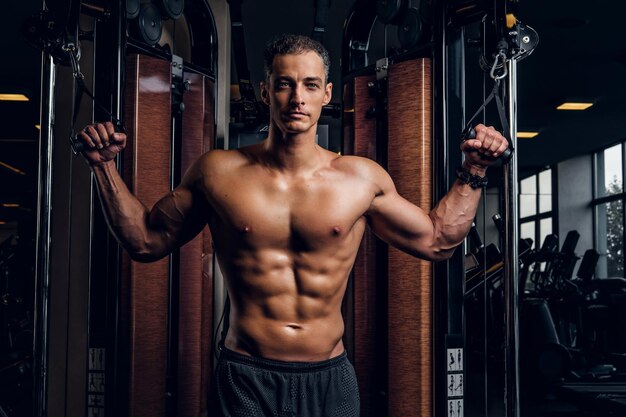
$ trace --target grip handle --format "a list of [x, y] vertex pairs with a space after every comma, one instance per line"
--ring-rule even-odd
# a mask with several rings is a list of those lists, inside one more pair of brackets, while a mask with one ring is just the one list
[[[499, 156], [499, 158], [502, 162], [503, 163], [508, 163], [512, 156], [513, 151], [512, 150], [510, 146]], [[476, 132], [474, 128], [470, 128], [465, 135], [464, 134], [463, 140], [474, 139], [476, 138]]]
[[[85, 151], [86, 147], [83, 141], [79, 139], [79, 133], [71, 135], [69, 139], [71, 148], [74, 154], [77, 155]], [[126, 133], [125, 127], [118, 121], [114, 125], [114, 131], [117, 133]]]

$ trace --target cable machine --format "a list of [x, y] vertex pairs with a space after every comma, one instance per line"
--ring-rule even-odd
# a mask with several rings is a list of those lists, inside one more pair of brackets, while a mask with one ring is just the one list
[[[126, 183], [148, 206], [175, 187], [192, 160], [215, 145], [214, 85], [217, 61], [217, 33], [212, 11], [205, 0], [105, 1], [48, 0], [43, 11], [25, 23], [24, 32], [31, 43], [43, 50], [42, 129], [40, 173], [35, 358], [35, 416], [88, 415], [177, 416], [196, 415], [206, 411], [206, 393], [211, 370], [212, 298], [213, 273], [211, 239], [208, 230], [168, 258], [149, 266], [132, 262], [109, 235], [89, 171], [81, 157], [71, 155], [70, 145], [78, 152], [74, 139], [75, 129], [95, 121], [113, 120], [120, 130], [126, 127], [132, 139], [117, 166]], [[150, 276], [149, 282], [139, 278]]]
[[[504, 229], [505, 336], [505, 398], [507, 416], [519, 416], [517, 269], [517, 228], [516, 119], [516, 62], [530, 54], [538, 42], [538, 34], [515, 19], [515, 2], [497, 0], [444, 2], [378, 1], [358, 1], [345, 24], [343, 49], [344, 75], [344, 151], [372, 158], [388, 169], [402, 194], [411, 199], [416, 179], [427, 177], [433, 181], [418, 188], [428, 187], [432, 199], [417, 200], [424, 209], [445, 194], [454, 178], [454, 169], [461, 163], [458, 140], [472, 137], [471, 126], [492, 99], [497, 103], [499, 123], [511, 146], [502, 161], [503, 191], [505, 204]], [[464, 404], [463, 379], [467, 382], [464, 351], [465, 344], [464, 281], [458, 278], [465, 275], [463, 253], [458, 250], [450, 261], [439, 263], [431, 270], [424, 266], [423, 272], [394, 258], [383, 243], [372, 236], [366, 236], [355, 266], [353, 343], [355, 365], [360, 383], [374, 400], [364, 404], [363, 415], [409, 415], [419, 409], [419, 415], [451, 416], [463, 415]], [[473, 45], [480, 47], [480, 66], [485, 71], [484, 86], [491, 93], [473, 117], [466, 120], [463, 114], [467, 99], [465, 82], [466, 48]], [[405, 140], [411, 133], [404, 133], [403, 141], [390, 143], [398, 134], [395, 128], [398, 124], [411, 124], [412, 119], [433, 126], [422, 145]], [[424, 73], [415, 67], [403, 74], [404, 88], [393, 90], [393, 69], [415, 60], [424, 60], [430, 63]], [[410, 271], [405, 279], [428, 281], [424, 287], [394, 289], [399, 272], [394, 267]], [[390, 164], [390, 157], [399, 146], [411, 162], [397, 171]], [[469, 25], [480, 26], [480, 40], [466, 39], [465, 30]], [[419, 374], [414, 381], [405, 381], [393, 369], [402, 365], [404, 373]], [[394, 317], [394, 305], [400, 310], [415, 313], [412, 317]], [[434, 386], [434, 392], [412, 388], [410, 384]], [[410, 171], [409, 178], [402, 177], [413, 166], [423, 164], [425, 171]], [[414, 107], [409, 114], [398, 113], [398, 101], [405, 107]], [[425, 79], [428, 87], [417, 91], [410, 88]], [[407, 319], [418, 323], [419, 330], [412, 334]], [[432, 99], [426, 109], [414, 104]], [[414, 297], [404, 301], [403, 295], [408, 292]], [[403, 338], [393, 338], [396, 331], [403, 333]], [[415, 146], [423, 146], [411, 157]], [[402, 355], [420, 358], [415, 362]], [[482, 276], [488, 275], [484, 262]], [[379, 356], [387, 358], [382, 364]]]

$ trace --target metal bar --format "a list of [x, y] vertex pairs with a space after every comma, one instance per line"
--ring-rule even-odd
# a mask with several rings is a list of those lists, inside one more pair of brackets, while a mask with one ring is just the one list
[[[517, 166], [517, 153], [514, 152], [510, 161], [503, 166], [504, 172], [504, 201], [506, 218], [504, 222], [505, 228], [504, 239], [505, 243], [504, 266], [505, 338], [505, 417], [519, 417], [519, 352], [518, 295], [519, 268], [518, 245], [518, 189]], [[509, 77], [507, 83], [508, 117], [510, 124], [510, 133], [513, 149], [517, 149], [516, 136], [517, 119], [516, 60], [510, 60], [508, 64]]]
[[51, 223], [52, 175], [52, 159], [54, 116], [54, 93], [56, 73], [56, 67], [51, 57], [44, 53], [42, 57], [41, 100], [41, 126], [39, 154], [37, 229], [36, 269], [35, 286], [34, 345], [33, 359], [34, 397], [33, 414], [37, 417], [45, 417], [47, 413], [47, 371], [48, 349], [48, 325], [50, 253]]

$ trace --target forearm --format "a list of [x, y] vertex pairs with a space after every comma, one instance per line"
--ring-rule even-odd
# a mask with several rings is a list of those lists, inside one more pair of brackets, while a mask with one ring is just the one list
[[160, 257], [158, 248], [149, 227], [149, 211], [130, 191], [120, 176], [113, 161], [110, 161], [91, 166], [95, 177], [102, 207], [110, 230], [117, 240], [129, 253], [134, 260], [147, 261]]
[[[432, 246], [435, 259], [445, 259], [451, 256], [457, 246], [461, 244], [469, 232], [479, 204], [481, 195], [481, 188], [475, 189], [468, 185], [457, 179], [453, 184], [449, 191], [430, 212], [429, 215], [433, 223], [433, 242]], [[464, 168], [468, 170], [471, 174], [481, 176], [485, 175], [486, 168], [464, 163]]]

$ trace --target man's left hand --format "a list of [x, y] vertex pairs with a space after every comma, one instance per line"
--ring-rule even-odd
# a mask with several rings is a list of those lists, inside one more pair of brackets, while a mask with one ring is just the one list
[[496, 130], [491, 126], [488, 127], [482, 124], [478, 124], [474, 129], [476, 133], [476, 138], [463, 141], [460, 146], [461, 150], [465, 153], [465, 162], [475, 167], [485, 168], [495, 163], [496, 161], [509, 146], [508, 142], [501, 133]]

